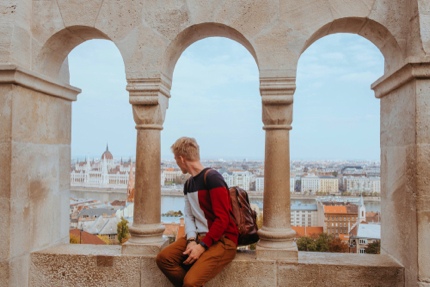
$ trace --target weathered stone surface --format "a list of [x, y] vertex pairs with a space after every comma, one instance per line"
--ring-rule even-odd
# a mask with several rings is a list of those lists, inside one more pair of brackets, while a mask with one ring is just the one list
[[[259, 286], [263, 287], [278, 286], [282, 286], [277, 283], [278, 277], [276, 267], [277, 265], [275, 260], [256, 260], [254, 253], [244, 253], [238, 252], [234, 261], [227, 266], [219, 275], [206, 284], [208, 287], [227, 286]], [[238, 276], [239, 273], [242, 276]]]
[[[381, 99], [381, 116], [381, 136], [380, 134], [381, 147], [394, 146], [403, 146], [413, 144], [415, 143], [415, 116], [416, 110], [414, 94], [415, 92], [415, 88], [413, 84], [408, 84], [397, 90], [392, 92], [389, 97], [385, 97]], [[402, 123], [401, 125], [396, 121], [397, 117], [402, 119]]]
[[416, 121], [417, 139], [417, 144], [426, 144], [430, 143], [430, 96], [429, 98], [430, 90], [430, 84], [426, 81], [422, 80], [414, 81], [416, 92], [416, 109], [417, 117]]
[[29, 93], [26, 89], [16, 86], [13, 90], [13, 102], [12, 111], [13, 115], [12, 124], [13, 128], [12, 135], [15, 141], [20, 141], [47, 144], [70, 144], [71, 136], [71, 103], [58, 98], [48, 96], [35, 92]]
[[[156, 78], [160, 77], [160, 71], [159, 67], [161, 66], [163, 53], [169, 42], [163, 37], [147, 26], [138, 26], [125, 36], [122, 40], [118, 42], [118, 47], [122, 53], [126, 70], [126, 77], [131, 79], [136, 78], [144, 78], [142, 77]], [[153, 43], [155, 45], [144, 45], [149, 42]], [[145, 62], [145, 66], [142, 66], [141, 62]]]
[[167, 39], [172, 40], [185, 28], [189, 26], [189, 12], [185, 1], [172, 1], [164, 2], [147, 0], [143, 0], [143, 4], [145, 8], [143, 10], [143, 20], [146, 25], [152, 28]]
[[57, 1], [65, 26], [83, 25], [92, 27], [94, 25], [100, 10], [101, 5], [103, 1], [101, 0], [91, 1], [81, 0], [75, 1], [61, 0]]
[[390, 238], [383, 244], [381, 253], [389, 254], [397, 259], [408, 267], [405, 273], [405, 278], [407, 282], [414, 282], [416, 279], [418, 253], [410, 252], [407, 250], [417, 250], [417, 218], [415, 201], [416, 195], [415, 170], [416, 165], [415, 152], [414, 146], [404, 147], [387, 147], [381, 146], [381, 166], [389, 166], [390, 168], [381, 173], [381, 182], [383, 182], [383, 191], [381, 194], [381, 202], [387, 203], [381, 205], [381, 213], [391, 215], [385, 219], [381, 228], [381, 238]]
[[282, 5], [273, 1], [267, 0], [240, 0], [232, 2], [226, 1], [217, 7], [216, 22], [226, 23], [229, 26], [241, 32], [246, 37], [250, 38], [254, 35], [262, 34], [262, 31], [271, 30], [271, 27], [276, 26], [281, 17], [279, 6]]
[[[32, 29], [33, 41], [37, 41], [38, 43], [42, 45], [53, 35], [64, 28], [64, 22], [62, 18], [61, 13], [57, 1], [43, 0], [39, 0], [37, 1], [33, 1], [33, 13], [32, 15], [33, 23], [31, 27]], [[34, 50], [37, 52], [38, 48]], [[47, 18], [50, 21], [46, 21]]]
[[376, 0], [348, 0], [348, 6], [344, 5], [346, 0], [328, 0], [329, 4], [330, 4], [330, 8], [333, 14], [337, 19], [341, 14], [344, 18], [346, 16], [353, 17], [367, 17], [369, 14]]
[[[10, 206], [10, 199], [4, 196], [10, 191], [6, 189], [3, 195], [3, 188], [0, 184], [0, 191], [2, 191], [0, 198], [0, 210], [4, 210], [3, 216], [0, 217], [0, 227], [2, 231], [2, 234], [6, 235], [10, 233], [10, 212], [9, 214]], [[4, 236], [3, 244], [0, 245], [0, 267], [2, 263], [6, 265], [10, 258], [10, 236]], [[2, 172], [1, 167], [0, 168], [0, 172]], [[0, 181], [4, 180], [0, 178]], [[0, 274], [2, 274], [2, 271], [0, 271]], [[7, 268], [3, 266], [2, 268]], [[1, 143], [0, 146], [1, 149]]]
[[122, 1], [114, 0], [104, 0], [97, 19], [95, 26], [98, 29], [102, 31], [106, 34], [114, 41], [118, 41], [122, 39], [135, 28], [141, 25], [143, 20], [142, 19], [143, 10], [146, 10], [150, 7], [144, 7], [143, 2], [145, 0], [126, 0]]
[[9, 276], [10, 272], [9, 267], [9, 262], [5, 260], [3, 261], [4, 260], [0, 261], [0, 277], [1, 279], [0, 286], [9, 286]]
[[0, 87], [0, 142], [8, 142], [11, 136], [11, 132], [12, 126], [11, 122], [12, 116], [12, 96], [11, 92], [12, 88], [12, 85], [4, 85]]
[[103, 246], [81, 245], [64, 245], [55, 247], [43, 252], [36, 252], [31, 255], [31, 267], [30, 282], [29, 286], [133, 286], [141, 286], [141, 279], [140, 274], [142, 266], [139, 257], [129, 256], [120, 256], [120, 246]]

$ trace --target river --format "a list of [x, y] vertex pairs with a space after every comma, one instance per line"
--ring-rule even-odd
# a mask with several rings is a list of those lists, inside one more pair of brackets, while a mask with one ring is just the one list
[[[162, 195], [161, 200], [161, 214], [166, 213], [171, 210], [184, 212], [184, 200], [182, 196], [176, 196]], [[366, 208], [366, 211], [380, 212], [381, 210], [380, 205], [380, 201], [365, 201], [364, 204]], [[309, 204], [315, 204], [317, 200], [313, 199], [291, 199], [292, 204], [296, 203]], [[263, 200], [256, 198], [250, 198], [251, 204], [256, 204], [261, 211], [263, 207]], [[175, 217], [168, 217], [162, 216], [162, 222], [179, 222], [179, 218]]]

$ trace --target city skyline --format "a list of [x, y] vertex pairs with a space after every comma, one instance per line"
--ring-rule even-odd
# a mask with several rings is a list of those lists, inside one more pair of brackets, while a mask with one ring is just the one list
[[[290, 134], [290, 152], [292, 160], [379, 160], [379, 100], [375, 98], [370, 86], [383, 72], [383, 57], [377, 48], [365, 38], [349, 34], [335, 34], [321, 39], [309, 47], [299, 59], [297, 74], [297, 88], [294, 96], [293, 129]], [[202, 159], [264, 160], [264, 134], [261, 118], [261, 98], [259, 92], [258, 69], [255, 61], [246, 49], [234, 41], [223, 38], [208, 38], [195, 43], [185, 50], [175, 66], [170, 100], [161, 137], [161, 158], [167, 160], [172, 159], [170, 145], [180, 136], [194, 136], [201, 146]], [[127, 92], [123, 61], [116, 47], [108, 41], [99, 40], [86, 42], [74, 49], [69, 56], [71, 84], [83, 89], [72, 109], [72, 158], [99, 157], [108, 143], [110, 150], [115, 157], [134, 158], [136, 134]]]

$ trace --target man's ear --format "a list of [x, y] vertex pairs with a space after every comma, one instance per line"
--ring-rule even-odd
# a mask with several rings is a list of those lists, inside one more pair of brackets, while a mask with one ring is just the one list
[[184, 157], [183, 156], [179, 156], [181, 163], [184, 163], [185, 161]]

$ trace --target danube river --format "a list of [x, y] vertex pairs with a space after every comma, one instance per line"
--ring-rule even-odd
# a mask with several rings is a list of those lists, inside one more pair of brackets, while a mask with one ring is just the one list
[[[162, 194], [161, 201], [161, 214], [166, 213], [169, 211], [179, 211], [184, 212], [184, 201], [182, 193], [176, 194], [168, 192]], [[366, 211], [380, 212], [380, 201], [375, 198], [368, 198], [364, 197], [364, 204], [366, 208]], [[316, 199], [307, 197], [292, 197], [291, 200], [291, 204], [316, 204]], [[263, 201], [262, 196], [254, 196], [254, 195], [250, 197], [251, 204], [255, 204], [261, 211], [263, 207]], [[355, 197], [348, 197], [350, 198], [342, 197], [326, 197], [325, 199], [341, 200], [342, 201], [347, 200], [353, 203], [359, 202], [359, 198]], [[173, 217], [168, 217], [162, 216], [162, 222], [179, 222], [179, 218]]]
[[[104, 202], [111, 202], [114, 200], [125, 200], [127, 196], [125, 188], [121, 189], [97, 188], [97, 187], [92, 188], [84, 187], [72, 187], [70, 191], [71, 197], [78, 198], [95, 199]], [[170, 189], [168, 190], [162, 190], [161, 197], [161, 214], [166, 213], [169, 211], [183, 211], [184, 207], [184, 202], [182, 190], [178, 189]], [[380, 202], [379, 198], [371, 198], [365, 197], [364, 202], [366, 207], [366, 211], [380, 212]], [[316, 197], [293, 195], [291, 199], [291, 204], [299, 203], [304, 204], [316, 204]], [[249, 192], [251, 204], [255, 204], [261, 211], [263, 207], [263, 198], [262, 193], [253, 192]], [[343, 201], [347, 199], [354, 203], [358, 201], [360, 198], [332, 197], [326, 197], [325, 200], [338, 200]], [[179, 222], [179, 218], [162, 216], [162, 222]]]

